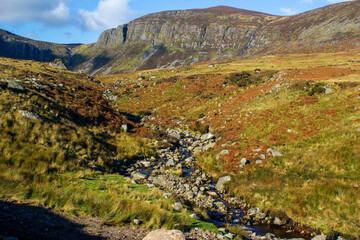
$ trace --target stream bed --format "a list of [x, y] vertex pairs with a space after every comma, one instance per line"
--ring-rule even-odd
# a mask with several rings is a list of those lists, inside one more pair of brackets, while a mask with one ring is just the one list
[[[201, 219], [213, 223], [219, 227], [223, 227], [227, 225], [241, 225], [248, 234], [250, 239], [293, 239], [291, 238], [311, 239], [311, 233], [296, 229], [293, 225], [279, 219], [275, 221], [272, 217], [268, 216], [256, 208], [249, 208], [244, 201], [239, 198], [230, 196], [223, 191], [223, 184], [220, 179], [216, 184], [206, 173], [203, 173], [195, 164], [194, 152], [205, 150], [216, 144], [215, 137], [210, 134], [208, 137], [196, 138], [184, 135], [179, 133], [176, 137], [178, 142], [170, 147], [157, 150], [157, 157], [142, 160], [129, 165], [123, 174], [131, 179], [135, 182], [146, 184], [150, 187], [158, 187], [166, 191], [165, 198], [171, 195], [178, 199], [177, 207], [198, 208], [205, 209], [210, 219]], [[227, 180], [231, 180], [231, 176], [226, 176]], [[193, 215], [194, 219], [200, 217]]]

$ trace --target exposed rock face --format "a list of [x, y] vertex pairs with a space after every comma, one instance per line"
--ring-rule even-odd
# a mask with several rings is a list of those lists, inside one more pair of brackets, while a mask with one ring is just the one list
[[67, 67], [66, 66], [61, 59], [55, 59], [53, 62], [49, 63], [50, 66], [56, 68], [67, 70]]
[[31, 60], [46, 62], [51, 62], [58, 58], [62, 59], [69, 63], [70, 63], [71, 53], [71, 49], [78, 45], [64, 45], [45, 42], [31, 40], [11, 33], [0, 29], [0, 56], [18, 59]]
[[[258, 54], [276, 53], [296, 50], [301, 51], [313, 50], [329, 44], [336, 44], [349, 39], [360, 38], [360, 17], [357, 13], [360, 9], [360, 1], [355, 1], [332, 5], [297, 15], [286, 17], [277, 16], [222, 6], [206, 9], [185, 10], [177, 11], [167, 11], [148, 15], [116, 28], [105, 31], [100, 37], [94, 48], [102, 48], [105, 55], [109, 56], [108, 48], [111, 47], [115, 51], [111, 55], [112, 61], [100, 65], [91, 57], [75, 69], [81, 69], [87, 64], [88, 72], [93, 73], [106, 72], [110, 66], [117, 65], [137, 59], [136, 64], [120, 71], [181, 66], [209, 60], [216, 60]], [[124, 49], [132, 48], [133, 56]], [[110, 72], [116, 72], [115, 68], [111, 68]], [[93, 65], [98, 65], [95, 69]]]

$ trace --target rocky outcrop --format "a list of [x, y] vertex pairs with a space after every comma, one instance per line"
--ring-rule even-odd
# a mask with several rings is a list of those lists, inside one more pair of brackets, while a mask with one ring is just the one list
[[[342, 42], [350, 40], [351, 44], [355, 44], [360, 37], [360, 18], [357, 13], [360, 9], [360, 1], [354, 1], [332, 5], [297, 15], [284, 17], [222, 6], [212, 8], [161, 12], [144, 16], [129, 23], [103, 32], [95, 46], [97, 52], [109, 56], [108, 49], [112, 49], [110, 58], [114, 60], [103, 64], [97, 64], [95, 56], [91, 56], [75, 69], [82, 69], [87, 65], [89, 72], [94, 74], [148, 69], [153, 68], [184, 66], [203, 61], [216, 60], [259, 54], [278, 53], [290, 51], [322, 51], [329, 43], [343, 48]], [[133, 56], [125, 52], [129, 47], [133, 50]], [[123, 66], [125, 61], [125, 66], [119, 70], [112, 66]], [[129, 62], [135, 63], [130, 67]], [[94, 69], [92, 65], [99, 65]]]
[[67, 63], [71, 63], [71, 49], [79, 45], [68, 45], [37, 41], [22, 37], [0, 29], [0, 56], [18, 59], [28, 60], [32, 60], [44, 62], [49, 62], [53, 61], [58, 58], [61, 59]]

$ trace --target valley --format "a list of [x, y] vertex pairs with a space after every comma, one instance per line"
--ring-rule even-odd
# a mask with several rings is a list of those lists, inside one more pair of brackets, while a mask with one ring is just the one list
[[295, 239], [328, 240], [359, 239], [360, 235], [360, 73], [359, 16], [360, 1], [348, 1], [290, 16], [278, 16], [223, 6], [209, 8], [160, 12], [147, 15], [103, 32], [95, 44], [59, 44], [35, 41], [0, 29], [0, 239], [142, 239], [146, 240], [175, 237], [191, 240], [204, 239]]

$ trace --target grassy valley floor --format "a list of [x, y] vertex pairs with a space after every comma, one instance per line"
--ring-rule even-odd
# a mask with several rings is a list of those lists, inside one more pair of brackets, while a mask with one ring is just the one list
[[[291, 219], [318, 229], [328, 235], [338, 232], [350, 237], [359, 236], [360, 200], [357, 194], [360, 186], [360, 53], [356, 51], [349, 52], [269, 56], [253, 59], [213, 63], [173, 69], [161, 69], [122, 75], [100, 76], [96, 78], [113, 91], [119, 110], [141, 115], [148, 115], [148, 119], [158, 125], [192, 131], [206, 131], [206, 126], [210, 126], [210, 130], [218, 139], [215, 148], [198, 154], [197, 161], [202, 168], [216, 178], [228, 174], [234, 179], [228, 186], [228, 190], [244, 198], [248, 203], [265, 211], [270, 210], [274, 216]], [[282, 153], [283, 157], [269, 157], [267, 148], [271, 148]]]

